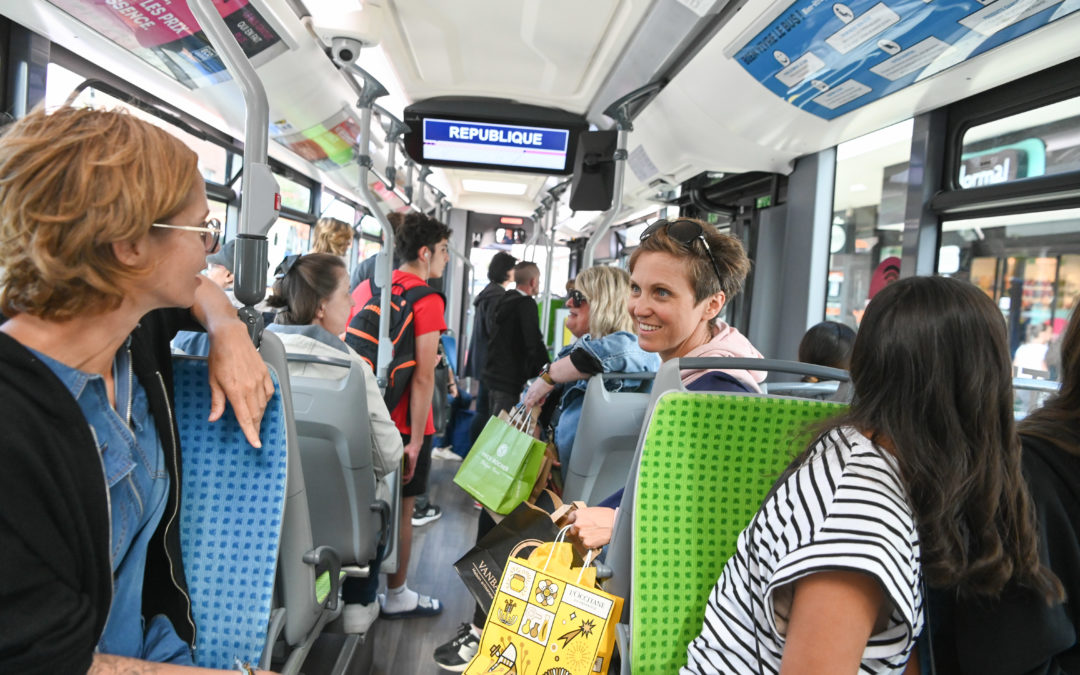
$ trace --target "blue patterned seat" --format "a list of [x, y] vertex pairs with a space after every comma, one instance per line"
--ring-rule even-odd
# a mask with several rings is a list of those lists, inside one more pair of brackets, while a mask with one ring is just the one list
[[285, 501], [287, 470], [285, 412], [278, 384], [264, 414], [260, 435], [263, 447], [257, 450], [248, 444], [229, 407], [222, 419], [212, 424], [207, 421], [211, 401], [206, 360], [180, 357], [174, 359], [176, 412], [183, 458], [180, 526], [184, 567], [192, 599], [197, 634], [196, 661], [202, 667], [234, 669], [235, 659], [257, 664], [266, 644]]

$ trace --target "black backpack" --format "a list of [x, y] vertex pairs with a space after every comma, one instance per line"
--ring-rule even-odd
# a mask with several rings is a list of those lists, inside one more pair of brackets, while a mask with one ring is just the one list
[[[388, 369], [388, 382], [383, 397], [389, 411], [393, 411], [407, 390], [416, 366], [414, 308], [416, 301], [433, 294], [443, 295], [428, 285], [416, 286], [407, 290], [399, 283], [393, 283], [391, 290], [391, 311], [389, 337], [393, 344], [393, 354]], [[346, 332], [346, 343], [352, 348], [376, 371], [379, 329], [381, 289], [370, 280], [365, 280], [372, 292], [371, 298], [352, 318]]]

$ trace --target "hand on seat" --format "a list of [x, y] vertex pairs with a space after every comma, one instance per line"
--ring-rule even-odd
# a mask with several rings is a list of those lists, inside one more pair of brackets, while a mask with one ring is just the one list
[[576, 538], [587, 548], [597, 548], [607, 545], [610, 541], [617, 510], [604, 507], [587, 507], [573, 511], [567, 516], [566, 523], [572, 525], [569, 531], [569, 535]]
[[267, 404], [275, 390], [266, 365], [252, 343], [243, 322], [235, 321], [208, 329], [210, 344], [208, 365], [212, 400], [209, 421], [218, 421], [224, 412], [226, 399], [231, 403], [238, 422], [252, 447], [261, 448], [259, 433], [262, 416]]

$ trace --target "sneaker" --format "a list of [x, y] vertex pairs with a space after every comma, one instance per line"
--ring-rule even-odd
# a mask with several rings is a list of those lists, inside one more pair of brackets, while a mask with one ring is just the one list
[[457, 635], [450, 641], [436, 648], [434, 655], [434, 661], [442, 669], [453, 672], [463, 672], [478, 652], [480, 642], [480, 638], [472, 632], [471, 624], [463, 623], [459, 628]]
[[449, 461], [462, 461], [462, 457], [452, 450], [452, 446], [445, 446], [447, 447], [435, 448], [432, 452], [432, 457]]
[[484, 509], [484, 505], [478, 501], [474, 500], [473, 503], [473, 507], [477, 510], [482, 510]]
[[378, 602], [373, 602], [367, 605], [357, 603], [345, 605], [342, 616], [344, 632], [350, 634], [362, 634], [366, 633], [379, 615], [380, 611], [380, 606]]
[[439, 506], [432, 504], [428, 504], [428, 506], [422, 510], [415, 507], [412, 516], [412, 526], [417, 527], [422, 526], [432, 522], [440, 518], [442, 514]]

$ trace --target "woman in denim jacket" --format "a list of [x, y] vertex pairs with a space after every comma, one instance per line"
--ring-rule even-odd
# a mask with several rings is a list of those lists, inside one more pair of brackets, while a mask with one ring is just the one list
[[[659, 355], [641, 350], [633, 330], [633, 322], [628, 310], [629, 274], [622, 269], [598, 265], [584, 271], [576, 278], [576, 288], [570, 294], [566, 303], [571, 313], [566, 322], [567, 328], [580, 339], [560, 352], [559, 358], [536, 379], [525, 394], [524, 403], [527, 408], [539, 404], [560, 384], [564, 384], [559, 407], [560, 412], [554, 438], [562, 466], [567, 468], [581, 413], [585, 392], [590, 376], [601, 373], [628, 373], [655, 372], [660, 364]], [[637, 380], [609, 379], [604, 382], [609, 391], [636, 391], [648, 383]]]

